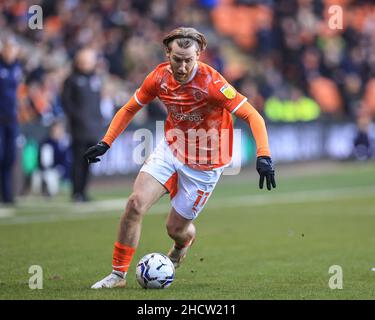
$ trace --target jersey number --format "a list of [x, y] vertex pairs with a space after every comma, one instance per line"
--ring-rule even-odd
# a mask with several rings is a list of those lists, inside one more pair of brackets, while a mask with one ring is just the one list
[[198, 195], [195, 202], [193, 206], [193, 210], [196, 211], [198, 206], [203, 207], [207, 200], [209, 195], [210, 195], [210, 192], [205, 192], [201, 190], [197, 190], [197, 193]]

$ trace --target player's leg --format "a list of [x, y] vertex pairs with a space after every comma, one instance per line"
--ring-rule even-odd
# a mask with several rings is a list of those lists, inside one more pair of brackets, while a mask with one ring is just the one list
[[167, 191], [165, 187], [151, 175], [146, 172], [140, 172], [134, 184], [133, 191], [128, 200], [125, 211], [120, 222], [117, 241], [126, 246], [137, 247], [140, 238], [142, 218], [152, 205], [158, 201]]
[[97, 288], [121, 286], [125, 285], [124, 279], [129, 266], [140, 238], [142, 218], [149, 208], [163, 195], [168, 191], [173, 195], [175, 193], [176, 179], [177, 175], [173, 163], [173, 157], [163, 139], [158, 145], [142, 167], [134, 185], [133, 192], [129, 198], [125, 211], [120, 222], [117, 241], [114, 246], [113, 258], [112, 262], [113, 270], [111, 275], [95, 284], [92, 288]]
[[173, 207], [168, 216], [166, 225], [167, 231], [169, 236], [174, 240], [177, 247], [183, 247], [188, 244], [194, 239], [196, 231], [195, 227], [192, 220], [184, 218], [179, 214], [177, 212]]
[[148, 173], [144, 172], [140, 172], [135, 181], [132, 193], [129, 198], [123, 215], [120, 221], [118, 235], [114, 248], [112, 264], [113, 270], [111, 274], [102, 280], [96, 283], [91, 287], [94, 289], [105, 288], [124, 287], [126, 283], [125, 280], [126, 274], [139, 242], [141, 231], [141, 225], [143, 217], [150, 207], [168, 191], [161, 183]]
[[177, 268], [185, 257], [188, 250], [192, 244], [195, 238], [196, 230], [192, 220], [182, 217], [173, 207], [168, 216], [166, 226], [168, 234], [174, 241], [174, 245], [169, 252], [168, 255], [171, 260], [176, 268]]
[[191, 246], [195, 238], [195, 227], [192, 221], [197, 218], [199, 214], [203, 209], [212, 193], [224, 169], [220, 168], [206, 171], [200, 170], [195, 170], [185, 165], [181, 165], [178, 169], [178, 190], [172, 201], [172, 210], [168, 218], [167, 225], [168, 233], [175, 242], [168, 255], [177, 269], [185, 257], [188, 250]]

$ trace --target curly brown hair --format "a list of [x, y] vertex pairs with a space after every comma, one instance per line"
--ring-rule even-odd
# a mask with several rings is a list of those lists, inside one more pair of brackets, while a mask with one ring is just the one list
[[163, 38], [163, 43], [167, 51], [171, 50], [170, 49], [170, 44], [173, 40], [178, 39], [177, 43], [179, 47], [184, 48], [188, 48], [194, 44], [198, 46], [199, 50], [202, 51], [206, 48], [207, 44], [206, 38], [203, 34], [199, 32], [195, 29], [190, 27], [180, 27], [173, 30], [169, 33]]

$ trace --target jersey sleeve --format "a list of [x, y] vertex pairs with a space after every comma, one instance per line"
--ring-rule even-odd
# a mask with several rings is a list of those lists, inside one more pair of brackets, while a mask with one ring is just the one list
[[227, 110], [232, 113], [236, 112], [241, 106], [243, 103], [247, 101], [247, 98], [241, 94], [226, 81], [224, 77], [217, 73], [213, 78], [209, 86], [209, 90], [210, 100], [212, 104], [223, 107]]
[[265, 122], [263, 118], [251, 104], [245, 101], [241, 107], [237, 109], [234, 113], [235, 116], [238, 117], [247, 122], [251, 130], [256, 143], [257, 149], [257, 156], [271, 156], [268, 140], [267, 130], [266, 127]]
[[127, 127], [135, 115], [142, 107], [142, 106], [138, 104], [135, 99], [135, 95], [133, 95], [127, 103], [115, 114], [105, 135], [102, 140], [102, 141], [106, 142], [110, 147], [113, 142]]
[[134, 95], [134, 97], [137, 102], [140, 106], [143, 106], [151, 102], [157, 95], [157, 68], [147, 75], [147, 76], [140, 87], [136, 91]]

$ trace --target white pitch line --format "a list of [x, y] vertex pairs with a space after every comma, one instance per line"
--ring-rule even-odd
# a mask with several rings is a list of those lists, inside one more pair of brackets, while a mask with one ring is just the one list
[[57, 209], [55, 208], [62, 209], [70, 209], [73, 207], [79, 207], [88, 208], [94, 206], [97, 208], [106, 207], [113, 204], [122, 205], [126, 204], [126, 198], [115, 199], [111, 199], [88, 202], [74, 203], [66, 201], [63, 202], [50, 200], [51, 201], [45, 201], [41, 200], [41, 197], [35, 197], [33, 198], [28, 198], [23, 201], [22, 202], [22, 198], [18, 204], [17, 203], [17, 208], [24, 209], [29, 209], [33, 207], [37, 207], [37, 209]]
[[[244, 195], [228, 197], [222, 197], [210, 200], [204, 210], [216, 210], [221, 208], [252, 207], [279, 204], [287, 204], [310, 203], [326, 201], [332, 201], [367, 197], [375, 194], [375, 187], [367, 187], [362, 186], [358, 187], [349, 187], [332, 190], [333, 189], [321, 190], [298, 191], [283, 193], [271, 193], [260, 195]], [[127, 198], [121, 199], [106, 200], [80, 204], [73, 204], [67, 203], [63, 212], [47, 214], [26, 216], [11, 216], [0, 218], [0, 225], [7, 225], [51, 222], [80, 220], [110, 217], [119, 217], [124, 210]], [[167, 214], [170, 208], [170, 204], [161, 204], [154, 205], [148, 214]], [[34, 208], [30, 205], [30, 209]], [[35, 209], [39, 208], [35, 205]]]
[[0, 218], [6, 218], [11, 217], [15, 215], [14, 209], [4, 208], [0, 208]]
[[375, 195], [375, 187], [354, 187], [350, 188], [343, 188], [332, 190], [333, 189], [323, 190], [299, 191], [284, 193], [278, 193], [272, 194], [272, 192], [266, 195], [238, 196], [227, 199], [223, 198], [214, 200], [218, 207], [232, 207], [237, 205], [255, 206], [264, 205], [300, 203], [338, 200], [348, 198], [360, 198]]

